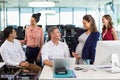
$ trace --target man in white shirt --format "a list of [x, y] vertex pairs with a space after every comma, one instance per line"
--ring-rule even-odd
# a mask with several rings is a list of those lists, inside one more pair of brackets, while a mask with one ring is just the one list
[[[4, 62], [5, 62], [6, 65], [17, 66], [19, 65], [20, 66], [24, 67], [29, 70], [31, 69], [35, 71], [37, 70], [39, 70], [37, 71], [41, 70], [41, 68], [33, 64], [31, 64], [24, 60], [26, 59], [25, 54], [23, 50], [19, 41], [15, 39], [16, 37], [16, 32], [12, 27], [8, 27], [6, 28], [5, 28], [3, 32], [4, 34], [4, 36], [6, 40], [5, 41], [0, 48], [0, 52]], [[36, 70], [35, 69], [36, 67]]]
[[42, 60], [44, 65], [47, 65], [52, 67], [53, 65], [53, 61], [54, 59], [60, 57], [58, 58], [62, 57], [60, 58], [65, 58], [70, 57], [69, 49], [68, 48], [67, 44], [60, 41], [61, 37], [60, 31], [59, 31], [57, 27], [52, 27], [48, 30], [48, 34], [50, 38], [50, 41], [43, 45], [42, 50], [41, 48]]

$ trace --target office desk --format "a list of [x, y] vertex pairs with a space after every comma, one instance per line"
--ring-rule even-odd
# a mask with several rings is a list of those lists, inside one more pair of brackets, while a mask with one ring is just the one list
[[0, 62], [0, 69], [5, 63], [4, 62]]
[[[97, 79], [102, 80], [106, 80], [104, 79], [109, 80], [113, 80], [118, 79], [116, 80], [120, 79], [120, 73], [113, 74], [109, 72], [101, 70], [96, 71], [91, 69], [86, 72], [81, 71], [83, 70], [77, 71], [75, 71], [75, 73], [77, 77], [75, 78], [63, 78], [65, 79], [61, 78], [53, 78], [53, 71], [51, 67], [45, 66], [44, 66], [43, 70], [39, 78], [39, 80], [99, 80]], [[84, 67], [89, 67], [89, 64], [88, 66], [82, 65], [79, 67], [86, 68]], [[76, 64], [75, 68], [77, 66]]]

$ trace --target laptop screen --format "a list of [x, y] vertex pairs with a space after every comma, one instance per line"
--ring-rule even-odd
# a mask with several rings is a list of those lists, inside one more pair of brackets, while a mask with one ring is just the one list
[[55, 68], [60, 67], [65, 67], [67, 69], [74, 69], [75, 61], [77, 59], [73, 58], [55, 58], [54, 61], [53, 66], [53, 70], [55, 70]]

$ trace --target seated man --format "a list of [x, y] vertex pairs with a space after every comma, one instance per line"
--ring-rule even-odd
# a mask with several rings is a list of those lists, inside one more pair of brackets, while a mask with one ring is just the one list
[[47, 65], [52, 67], [53, 65], [53, 59], [55, 58], [62, 57], [62, 58], [66, 57], [70, 57], [70, 55], [68, 47], [66, 44], [60, 41], [61, 37], [60, 31], [59, 31], [57, 27], [51, 27], [50, 29], [49, 27], [48, 33], [50, 40], [50, 41], [43, 45], [42, 50], [41, 48], [42, 60], [44, 65]]
[[42, 70], [40, 67], [33, 64], [31, 64], [24, 60], [26, 59], [25, 54], [23, 50], [19, 41], [15, 39], [16, 37], [16, 32], [12, 27], [8, 27], [6, 28], [5, 28], [3, 32], [4, 34], [5, 39], [6, 39], [2, 45], [0, 49], [0, 52], [4, 62], [5, 62], [6, 65], [16, 66], [20, 66], [28, 70], [29, 71], [40, 72], [38, 71]]

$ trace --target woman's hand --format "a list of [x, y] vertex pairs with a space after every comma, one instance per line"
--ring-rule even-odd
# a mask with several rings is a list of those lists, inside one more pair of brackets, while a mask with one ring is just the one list
[[36, 61], [39, 62], [40, 60], [40, 56], [37, 56], [37, 57]]
[[81, 58], [76, 52], [72, 52], [72, 55], [78, 60], [82, 59]]
[[39, 62], [41, 57], [41, 53], [39, 54], [38, 55], [36, 61]]

